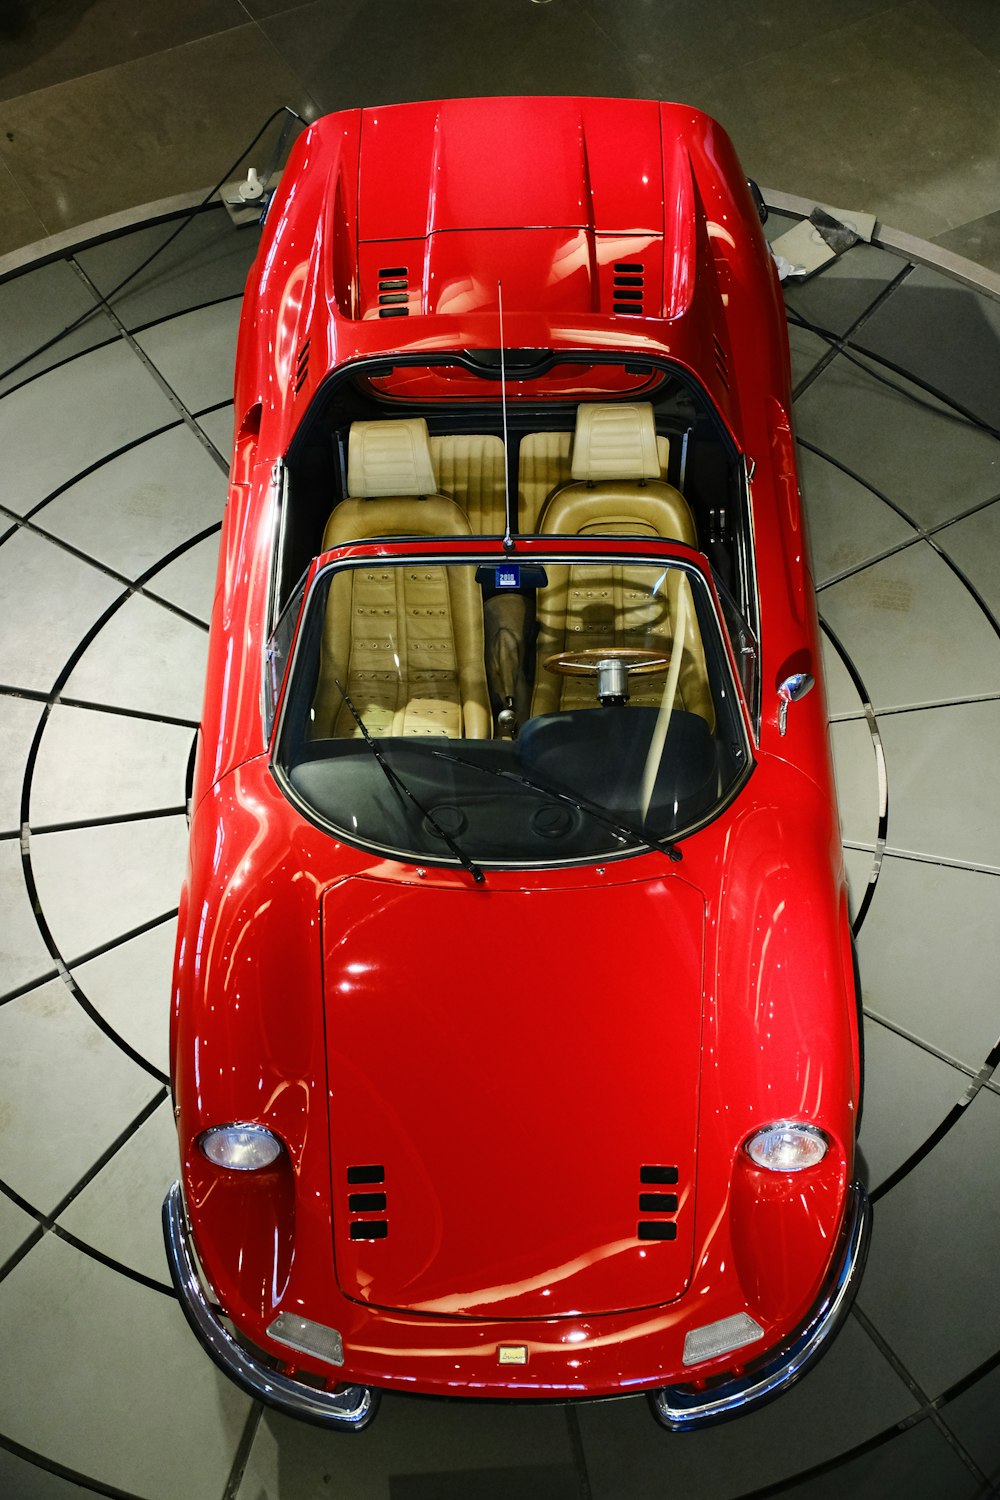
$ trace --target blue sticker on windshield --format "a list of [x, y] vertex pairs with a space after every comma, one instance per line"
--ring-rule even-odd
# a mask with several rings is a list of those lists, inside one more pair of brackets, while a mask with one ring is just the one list
[[499, 589], [517, 589], [520, 585], [520, 576], [519, 567], [515, 565], [510, 565], [495, 568], [495, 586]]

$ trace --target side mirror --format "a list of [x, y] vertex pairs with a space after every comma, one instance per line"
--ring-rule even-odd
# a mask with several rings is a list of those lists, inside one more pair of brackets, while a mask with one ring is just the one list
[[761, 224], [766, 224], [768, 217], [768, 209], [765, 203], [763, 196], [759, 187], [755, 180], [748, 178], [747, 185], [749, 189]]
[[780, 704], [779, 713], [779, 734], [784, 737], [786, 730], [788, 705], [803, 698], [815, 686], [815, 679], [811, 674], [802, 672], [790, 675], [779, 685], [778, 694]]

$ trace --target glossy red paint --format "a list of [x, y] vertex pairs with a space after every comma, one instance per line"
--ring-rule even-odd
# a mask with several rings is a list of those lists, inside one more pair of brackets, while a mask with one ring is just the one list
[[[352, 879], [333, 887], [324, 898], [327, 1035], [331, 1089], [331, 1133], [334, 1183], [355, 1163], [384, 1163], [393, 1236], [386, 1241], [350, 1241], [346, 1218], [335, 1225], [338, 1280], [344, 1294], [371, 1305], [461, 1317], [534, 1318], [657, 1306], [684, 1293], [691, 1272], [701, 1010], [675, 997], [701, 994], [704, 903], [701, 893], [677, 873], [621, 884], [593, 873], [572, 888], [541, 879], [527, 889], [418, 888], [403, 881]], [[651, 1246], [635, 1238], [641, 1165], [669, 1161], [679, 1173], [678, 1239]], [[462, 933], [457, 961], [414, 965], [414, 949], [398, 943], [399, 932], [419, 933], [422, 951], [446, 955]], [[613, 937], [635, 926], [644, 942], [630, 946], [629, 972], [623, 983], [620, 946]], [[588, 1243], [581, 1247], [579, 1218], [585, 1204]], [[517, 934], [516, 950], [505, 959], [506, 935]], [[447, 1099], [446, 1120], [428, 1101]], [[487, 1144], [498, 1126], [503, 1150]]]
[[[200, 1260], [220, 1305], [246, 1340], [291, 1367], [322, 1377], [400, 1390], [495, 1397], [601, 1395], [692, 1381], [682, 1350], [689, 1330], [747, 1311], [764, 1330], [759, 1342], [696, 1367], [699, 1381], [734, 1370], [792, 1337], [831, 1273], [853, 1168], [860, 1062], [849, 929], [813, 591], [794, 466], [786, 332], [778, 284], [740, 167], [722, 128], [688, 107], [631, 101], [533, 99], [420, 104], [331, 115], [303, 132], [272, 205], [246, 297], [236, 368], [236, 439], [214, 607], [174, 982], [171, 1051], [187, 1213]], [[498, 347], [496, 279], [501, 279], [508, 349], [599, 350], [664, 359], [701, 382], [747, 469], [760, 606], [761, 715], [742, 702], [754, 772], [724, 813], [684, 838], [681, 865], [659, 850], [557, 868], [489, 869], [480, 887], [461, 869], [376, 855], [319, 827], [286, 799], [271, 769], [261, 685], [283, 458], [330, 372], [384, 355]], [[774, 1120], [807, 1121], [826, 1131], [831, 1148], [821, 1165], [797, 1176], [761, 1172], [741, 1149], [751, 1132]], [[264, 1123], [285, 1145], [278, 1163], [259, 1174], [214, 1168], [196, 1146], [204, 1128], [233, 1120]], [[637, 1240], [642, 1167], [676, 1168], [676, 1239]], [[344, 1368], [276, 1344], [266, 1328], [282, 1309], [340, 1331]], [[386, 1239], [351, 1239], [349, 1167], [382, 1167]], [[640, 256], [656, 291], [639, 319], [614, 314], [608, 289], [614, 263]], [[378, 318], [378, 271], [411, 265], [406, 318]], [[341, 548], [342, 559], [440, 555], [443, 544], [415, 541]], [[818, 679], [779, 734], [777, 684], [799, 670]], [[504, 558], [498, 541], [451, 541], [454, 556]], [[520, 538], [521, 560], [553, 552], [552, 539]], [[711, 577], [704, 556], [671, 542], [668, 552]], [[499, 1344], [524, 1345], [525, 1365], [499, 1365]], [[648, 558], [650, 546], [631, 539], [615, 552]], [[601, 544], [577, 539], [562, 546], [586, 556]]]

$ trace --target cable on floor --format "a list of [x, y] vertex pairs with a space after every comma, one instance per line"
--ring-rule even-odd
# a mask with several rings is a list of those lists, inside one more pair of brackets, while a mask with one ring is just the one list
[[[108, 304], [155, 260], [213, 200], [233, 177], [242, 163], [275, 121], [283, 115], [287, 117], [278, 141], [273, 162], [265, 178], [265, 182], [269, 181], [275, 170], [293, 120], [304, 126], [306, 122], [290, 105], [281, 105], [271, 114], [241, 153], [230, 165], [220, 179], [196, 205], [185, 214], [171, 234], [134, 269], [102, 298], [103, 303]], [[88, 309], [65, 327], [0, 373], [0, 381], [6, 380], [16, 372], [74, 332], [99, 311], [101, 302]]]

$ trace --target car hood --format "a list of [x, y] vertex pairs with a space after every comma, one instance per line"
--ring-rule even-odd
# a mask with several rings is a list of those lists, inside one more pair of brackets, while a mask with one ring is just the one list
[[[365, 109], [361, 122], [358, 218], [358, 282], [361, 317], [387, 316], [394, 311], [459, 315], [497, 309], [500, 279], [505, 308], [585, 315], [600, 310], [676, 318], [688, 307], [693, 287], [696, 209], [690, 162], [680, 134], [664, 142], [660, 106], [650, 101], [519, 99], [447, 101], [403, 108]], [[664, 280], [665, 234], [672, 249]]]
[[454, 1316], [505, 1319], [589, 1314], [664, 1304], [684, 1293], [691, 1275], [701, 1030], [705, 907], [701, 892], [674, 874], [664, 879], [524, 891], [351, 877], [334, 885], [321, 898], [337, 1282], [347, 1296], [378, 1306]]

